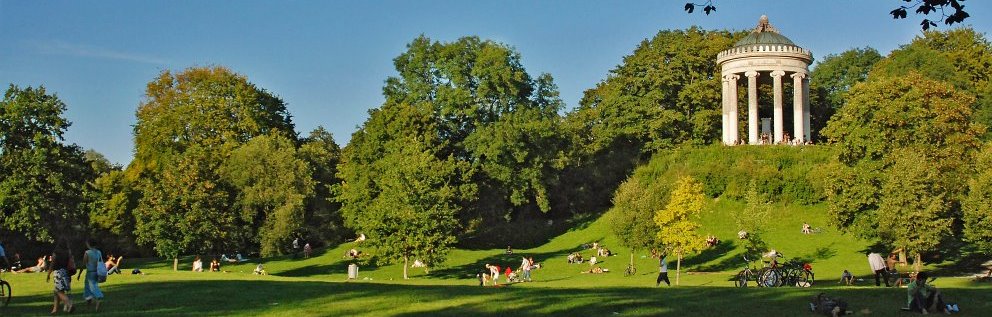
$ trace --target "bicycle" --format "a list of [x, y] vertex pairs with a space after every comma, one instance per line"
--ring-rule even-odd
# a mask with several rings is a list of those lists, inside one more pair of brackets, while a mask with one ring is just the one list
[[814, 275], [811, 269], [808, 265], [797, 260], [793, 259], [783, 264], [782, 272], [783, 278], [783, 284], [787, 284], [791, 286], [800, 287], [811, 287], [814, 281]]
[[0, 307], [6, 307], [8, 304], [12, 296], [11, 287], [9, 283], [0, 277]]
[[628, 264], [624, 272], [624, 276], [632, 276], [636, 274], [636, 266], [635, 268], [633, 264]]
[[764, 267], [760, 269], [755, 269], [747, 265], [752, 262], [744, 255], [745, 264], [744, 268], [734, 277], [735, 287], [742, 288], [748, 287], [748, 284], [752, 281], [754, 281], [756, 286], [763, 287], [773, 287], [780, 280], [778, 272], [773, 270], [768, 267]]

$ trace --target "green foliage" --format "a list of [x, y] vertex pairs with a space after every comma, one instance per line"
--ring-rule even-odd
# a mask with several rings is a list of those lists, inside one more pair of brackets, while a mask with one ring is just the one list
[[829, 54], [817, 63], [810, 76], [811, 90], [810, 102], [812, 110], [811, 128], [817, 141], [823, 141], [819, 132], [826, 124], [830, 118], [839, 108], [843, 106], [846, 93], [855, 85], [866, 80], [870, 70], [883, 58], [874, 48], [854, 48], [838, 54]]
[[670, 151], [665, 151], [655, 155], [649, 163], [635, 171], [632, 178], [638, 178], [641, 184], [650, 184], [656, 182], [674, 183], [680, 175], [689, 175], [700, 180], [704, 187], [704, 194], [709, 197], [720, 197], [737, 200], [745, 200], [750, 183], [754, 183], [759, 194], [768, 200], [811, 205], [824, 200], [823, 165], [828, 162], [832, 154], [832, 148], [823, 146], [787, 147], [734, 147], [716, 146], [698, 147], [686, 146]]
[[338, 166], [341, 160], [341, 150], [331, 134], [322, 127], [318, 126], [305, 138], [297, 151], [298, 157], [306, 162], [313, 170], [314, 192], [306, 201], [304, 230], [307, 237], [321, 241], [325, 244], [340, 242], [348, 233], [343, 224], [343, 220], [340, 213], [340, 203], [335, 200], [334, 187], [339, 185], [341, 181], [337, 176]]
[[992, 144], [986, 143], [977, 157], [975, 165], [976, 174], [968, 181], [968, 194], [963, 203], [964, 237], [970, 243], [974, 244], [979, 251], [988, 254], [992, 253], [992, 204], [988, 203], [992, 200]]
[[[386, 146], [390, 151], [374, 164], [377, 170], [383, 173], [377, 175], [376, 186], [377, 191], [370, 201], [359, 208], [354, 208], [354, 192], [347, 190], [348, 182], [344, 183], [345, 189], [342, 199], [345, 207], [343, 211], [350, 225], [357, 231], [366, 234], [368, 240], [363, 244], [368, 247], [378, 264], [394, 263], [401, 260], [404, 264], [404, 278], [407, 278], [406, 265], [411, 259], [419, 259], [429, 267], [434, 267], [443, 263], [449, 250], [456, 241], [457, 217], [463, 197], [473, 194], [474, 186], [464, 185], [471, 177], [468, 164], [452, 157], [437, 159], [436, 154], [425, 148], [414, 137], [396, 139]], [[347, 180], [351, 170], [343, 167], [342, 172]]]
[[230, 156], [221, 167], [220, 173], [222, 178], [234, 186], [238, 194], [236, 201], [242, 218], [261, 225], [257, 230], [249, 230], [260, 245], [262, 256], [279, 255], [289, 250], [290, 242], [301, 233], [305, 219], [304, 208], [306, 197], [312, 195], [314, 184], [309, 166], [304, 160], [298, 158], [293, 141], [283, 136], [276, 134], [257, 136], [232, 152]]
[[734, 220], [736, 226], [741, 230], [747, 232], [747, 237], [744, 241], [746, 255], [753, 259], [757, 259], [768, 249], [763, 237], [766, 232], [767, 225], [770, 218], [770, 211], [771, 207], [767, 201], [758, 191], [756, 182], [752, 181], [748, 186], [744, 199], [746, 206], [742, 209], [736, 209], [732, 212], [731, 216]]
[[[508, 46], [476, 37], [465, 37], [449, 43], [435, 42], [421, 35], [408, 44], [407, 50], [393, 60], [399, 76], [387, 78], [383, 91], [386, 101], [380, 108], [370, 111], [370, 117], [354, 135], [343, 155], [339, 175], [344, 184], [340, 188], [344, 213], [353, 213], [357, 209], [367, 209], [377, 198], [382, 188], [376, 178], [398, 167], [380, 164], [387, 153], [397, 153], [398, 140], [418, 142], [423, 151], [435, 154], [439, 161], [455, 160], [470, 178], [454, 178], [452, 186], [485, 189], [466, 191], [457, 199], [464, 210], [457, 215], [466, 226], [462, 234], [470, 234], [486, 222], [507, 220], [528, 210], [550, 211], [553, 191], [548, 189], [557, 183], [558, 175], [565, 165], [564, 155], [569, 135], [561, 133], [561, 121], [558, 112], [563, 105], [550, 75], [543, 74], [534, 80], [523, 68], [520, 55]], [[354, 222], [346, 216], [345, 221], [351, 228], [356, 229]]]
[[21, 88], [11, 85], [6, 91], [0, 105], [0, 218], [0, 228], [14, 231], [32, 240], [42, 242], [52, 242], [59, 238], [78, 238], [77, 234], [86, 231], [87, 215], [84, 208], [87, 202], [87, 194], [91, 189], [90, 181], [97, 177], [78, 146], [62, 144], [63, 134], [70, 123], [62, 116], [67, 106], [54, 95], [48, 94], [44, 88]]
[[[986, 71], [992, 67], [992, 44], [980, 33], [969, 27], [941, 31], [928, 31], [917, 37], [909, 44], [903, 46], [878, 63], [872, 71], [872, 76], [878, 77], [904, 76], [913, 71], [928, 78], [946, 82], [963, 92], [976, 96], [977, 100], [971, 104], [973, 116], [971, 121], [988, 126], [992, 125], [992, 76]], [[986, 139], [992, 136], [986, 134], [982, 137]]]
[[644, 184], [637, 178], [631, 178], [622, 184], [618, 189], [613, 200], [614, 206], [609, 213], [612, 232], [622, 246], [635, 250], [642, 250], [658, 246], [657, 240], [658, 228], [654, 220], [655, 212], [667, 204], [670, 191], [666, 182], [657, 181]]
[[135, 157], [125, 173], [141, 195], [133, 213], [135, 217], [135, 235], [139, 243], [153, 246], [159, 255], [174, 257], [188, 251], [217, 253], [252, 246], [256, 238], [254, 234], [264, 218], [245, 212], [245, 207], [255, 205], [252, 201], [238, 201], [246, 196], [223, 178], [220, 172], [233, 151], [256, 136], [267, 134], [283, 134], [295, 140], [295, 133], [284, 103], [278, 98], [248, 82], [246, 78], [221, 67], [191, 68], [176, 74], [165, 71], [147, 85], [146, 98], [138, 107], [135, 130]]
[[[897, 213], [904, 214], [914, 207], [912, 217], [935, 226], [946, 218], [960, 214], [959, 206], [971, 169], [971, 158], [978, 145], [978, 137], [984, 128], [971, 122], [971, 106], [973, 98], [956, 90], [948, 84], [927, 79], [917, 73], [897, 78], [880, 78], [857, 85], [849, 94], [847, 103], [828, 124], [823, 134], [836, 144], [838, 155], [829, 178], [828, 195], [830, 210], [838, 227], [868, 237], [880, 237], [883, 242], [907, 244], [898, 246], [916, 248], [920, 253], [932, 250], [933, 246], [923, 243], [937, 243], [954, 233], [932, 227], [920, 231], [941, 235], [939, 240], [929, 236], [907, 237], [893, 231], [907, 228], [882, 226], [900, 218], [894, 218]], [[905, 195], [921, 195], [921, 197], [909, 197]]]
[[661, 31], [651, 39], [642, 41], [631, 55], [625, 57], [623, 63], [610, 72], [610, 76], [594, 88], [587, 90], [577, 109], [569, 116], [569, 120], [581, 128], [580, 132], [589, 140], [582, 145], [590, 153], [607, 150], [614, 146], [629, 146], [648, 154], [686, 142], [705, 144], [715, 142], [719, 133], [721, 88], [720, 71], [716, 64], [714, 56], [732, 46], [735, 41], [746, 33], [732, 33], [725, 31], [707, 31], [695, 28], [684, 30], [669, 30]]
[[901, 148], [890, 154], [892, 166], [883, 179], [881, 190], [881, 197], [877, 212], [879, 237], [894, 246], [903, 247], [908, 253], [921, 254], [936, 251], [941, 242], [952, 237], [953, 233], [951, 227], [955, 219], [954, 214], [957, 202], [955, 196], [960, 190], [942, 187], [948, 183], [940, 173], [939, 165], [932, 163], [934, 159], [912, 148]]

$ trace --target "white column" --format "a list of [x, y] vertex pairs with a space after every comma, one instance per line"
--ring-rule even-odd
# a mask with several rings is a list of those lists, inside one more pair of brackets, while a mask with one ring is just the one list
[[726, 77], [722, 77], [722, 108], [721, 112], [722, 116], [722, 137], [721, 139], [724, 144], [728, 144], [728, 138], [729, 132], [728, 107], [729, 99], [728, 97], [729, 87], [728, 81]]
[[793, 105], [794, 119], [793, 136], [801, 145], [801, 142], [806, 140], [805, 123], [804, 124], [806, 113], [804, 107], [805, 102], [804, 81], [806, 74], [802, 73], [796, 73], [790, 76], [793, 78]]
[[753, 145], [758, 144], [759, 130], [758, 105], [758, 100], [757, 89], [758, 91], [757, 78], [759, 73], [755, 71], [749, 71], [744, 74], [748, 79], [748, 143]]
[[773, 117], [774, 143], [778, 143], [782, 141], [784, 137], [784, 132], [783, 123], [784, 119], [783, 110], [783, 85], [781, 77], [785, 75], [784, 71], [778, 70], [773, 72], [769, 75], [773, 78], [774, 106]]
[[739, 121], [738, 108], [738, 82], [739, 76], [734, 74], [728, 75], [729, 93], [729, 111], [728, 116], [730, 120], [729, 128], [730, 130], [730, 143], [735, 144], [739, 139], [739, 130], [738, 125]]
[[803, 92], [804, 100], [803, 98], [804, 118], [804, 134], [805, 140], [812, 140], [811, 127], [811, 115], [809, 85], [809, 79], [808, 77], [803, 80]]

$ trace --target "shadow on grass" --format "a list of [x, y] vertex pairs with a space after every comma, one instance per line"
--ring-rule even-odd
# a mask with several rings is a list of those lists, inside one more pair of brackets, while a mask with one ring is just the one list
[[440, 268], [430, 273], [430, 277], [445, 279], [469, 279], [473, 278], [484, 269], [486, 264], [494, 264], [499, 266], [505, 270], [506, 265], [517, 271], [522, 262], [522, 258], [525, 256], [534, 258], [535, 263], [544, 263], [550, 261], [559, 261], [566, 262], [568, 254], [584, 250], [581, 246], [577, 246], [571, 249], [565, 249], [556, 251], [539, 253], [521, 253], [510, 255], [500, 254], [482, 258], [471, 263], [450, 267]]
[[[755, 288], [739, 289], [727, 287], [618, 287], [554, 288], [525, 284], [499, 288], [455, 285], [432, 286], [354, 282], [278, 281], [266, 280], [213, 280], [205, 281], [150, 282], [110, 286], [106, 290], [106, 300], [99, 311], [100, 316], [277, 315], [302, 316], [467, 316], [512, 315], [597, 316], [612, 315], [637, 316], [810, 316], [806, 304], [809, 298], [821, 292], [846, 299], [853, 311], [874, 316], [906, 316], [898, 308], [905, 305], [905, 290], [890, 288], [839, 287], [800, 289], [792, 288], [762, 289]], [[961, 316], [983, 316], [992, 310], [992, 293], [988, 286], [964, 289], [945, 289], [946, 296], [962, 308]], [[0, 309], [4, 316], [45, 315], [52, 305], [50, 296], [18, 297], [10, 306]], [[81, 303], [77, 315], [94, 313]]]
[[[728, 253], [734, 250], [734, 246], [732, 242], [728, 241], [721, 241], [720, 243], [713, 247], [706, 249], [698, 254], [684, 260], [683, 261], [683, 265], [688, 266], [695, 266], [712, 261], [724, 256]], [[700, 268], [700, 271], [724, 271], [733, 268], [733, 265], [725, 261], [717, 264], [703, 267]], [[724, 266], [726, 265], [732, 265], [730, 266]]]

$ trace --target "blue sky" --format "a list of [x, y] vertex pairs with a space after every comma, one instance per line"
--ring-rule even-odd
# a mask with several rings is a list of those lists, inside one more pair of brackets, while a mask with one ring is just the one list
[[[66, 136], [67, 141], [105, 154], [111, 161], [126, 164], [132, 159], [134, 112], [143, 97], [145, 84], [163, 70], [180, 70], [190, 66], [223, 65], [247, 76], [249, 80], [285, 99], [299, 132], [305, 133], [322, 124], [343, 147], [367, 117], [367, 110], [382, 104], [381, 88], [384, 80], [395, 73], [391, 62], [413, 38], [422, 33], [435, 40], [450, 41], [469, 34], [510, 44], [522, 54], [524, 65], [533, 76], [543, 72], [553, 74], [568, 108], [576, 106], [584, 91], [599, 82], [641, 41], [664, 29], [684, 28], [695, 25], [708, 29], [751, 29], [761, 14], [767, 14], [772, 24], [797, 44], [812, 50], [816, 58], [855, 47], [871, 46], [885, 54], [919, 34], [919, 17], [893, 21], [887, 12], [904, 3], [900, 0], [851, 1], [764, 1], [716, 0], [718, 11], [708, 16], [701, 13], [687, 14], [681, 9], [686, 1], [426, 1], [14, 1], [0, 0], [0, 83], [27, 86], [44, 85], [68, 104], [67, 118], [73, 123]], [[991, 32], [992, 4], [988, 1], [965, 1], [971, 16], [965, 23], [984, 33]]]

